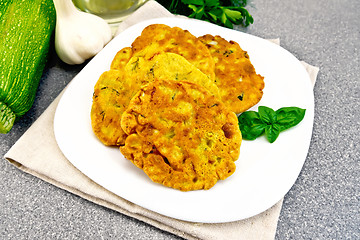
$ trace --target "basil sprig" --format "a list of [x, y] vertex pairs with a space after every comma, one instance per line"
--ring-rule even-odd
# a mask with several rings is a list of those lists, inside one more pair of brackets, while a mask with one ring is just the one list
[[239, 125], [242, 135], [243, 139], [249, 140], [253, 140], [265, 133], [267, 139], [271, 144], [275, 141], [281, 132], [294, 126], [301, 122], [305, 115], [306, 110], [296, 107], [284, 107], [279, 109], [275, 111], [271, 108], [263, 106], [259, 106], [258, 112], [254, 111], [248, 111], [243, 113], [238, 117], [238, 121]]

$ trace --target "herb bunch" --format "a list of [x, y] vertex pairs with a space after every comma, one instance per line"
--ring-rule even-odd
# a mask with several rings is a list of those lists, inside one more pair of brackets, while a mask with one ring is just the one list
[[247, 4], [247, 0], [174, 0], [170, 1], [166, 0], [156, 0], [173, 14], [185, 15], [189, 17], [214, 23], [218, 25], [227, 27], [228, 28], [233, 28], [234, 25], [241, 25], [245, 27], [253, 23], [253, 18], [250, 14], [245, 8]]
[[296, 107], [284, 107], [279, 109], [275, 111], [271, 108], [263, 106], [259, 106], [258, 112], [254, 111], [248, 111], [241, 114], [238, 118], [239, 125], [242, 135], [243, 139], [249, 140], [253, 140], [265, 133], [267, 139], [271, 144], [276, 140], [280, 133], [285, 130], [295, 126], [302, 121], [305, 115], [306, 110]]

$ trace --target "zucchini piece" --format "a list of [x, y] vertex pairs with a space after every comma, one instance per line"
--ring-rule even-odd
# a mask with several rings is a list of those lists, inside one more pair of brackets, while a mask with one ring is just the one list
[[31, 107], [34, 101], [37, 89], [45, 66], [50, 45], [55, 26], [56, 16], [54, 5], [52, 0], [6, 0], [0, 2], [0, 101], [0, 133], [6, 133], [10, 131], [15, 120], [25, 114]]

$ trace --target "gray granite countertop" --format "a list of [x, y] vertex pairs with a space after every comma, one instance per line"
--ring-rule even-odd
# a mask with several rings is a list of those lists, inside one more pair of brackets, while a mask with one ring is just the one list
[[[315, 115], [313, 131], [309, 152], [302, 170], [296, 182], [285, 197], [277, 228], [276, 239], [360, 239], [360, 103], [360, 13], [360, 0], [305, 0], [301, 1], [291, 0], [252, 0], [248, 9], [256, 21], [246, 29], [237, 29], [264, 38], [280, 38], [282, 46], [300, 59], [320, 68], [314, 91], [315, 101]], [[180, 239], [180, 238], [139, 221], [87, 201], [21, 171], [2, 159], [0, 163], [0, 239]], [[9, 149], [42, 113], [61, 91], [84, 66], [69, 66], [61, 62], [52, 48], [49, 62], [44, 72], [34, 104], [31, 110], [17, 122], [9, 134], [0, 136], [0, 154], [2, 158]]]

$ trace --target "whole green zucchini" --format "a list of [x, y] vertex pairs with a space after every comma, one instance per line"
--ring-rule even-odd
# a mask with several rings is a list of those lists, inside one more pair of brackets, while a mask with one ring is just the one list
[[36, 93], [46, 62], [51, 39], [55, 26], [56, 15], [54, 5], [52, 0], [1, 0], [0, 3], [0, 133], [6, 133], [10, 131], [14, 123], [15, 119], [20, 117], [26, 113], [32, 106]]

